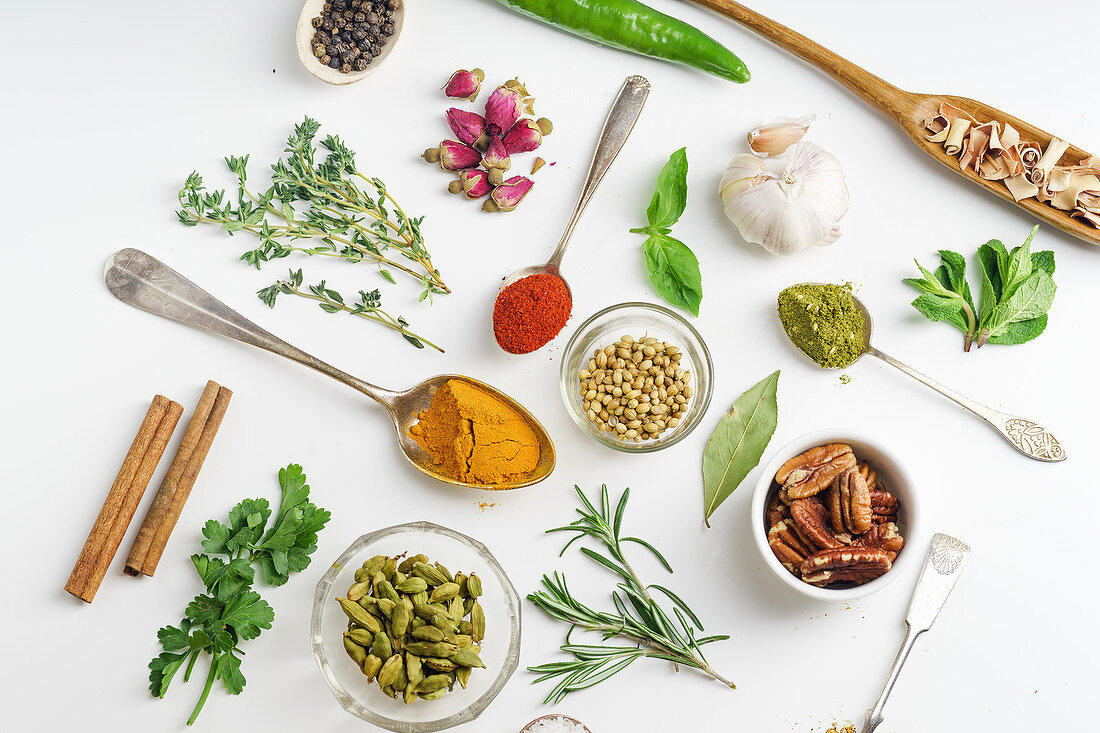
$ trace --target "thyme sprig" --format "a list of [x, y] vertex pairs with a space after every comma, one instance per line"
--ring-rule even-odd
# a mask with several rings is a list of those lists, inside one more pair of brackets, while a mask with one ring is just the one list
[[[528, 599], [548, 615], [572, 625], [560, 650], [570, 655], [572, 659], [530, 667], [529, 671], [540, 675], [534, 682], [561, 678], [544, 702], [548, 704], [560, 703], [570, 692], [590, 687], [611, 677], [642, 657], [656, 658], [697, 669], [731, 688], [736, 686], [714, 670], [704, 656], [701, 646], [730, 638], [725, 635], [697, 636], [704, 630], [701, 621], [682, 599], [664, 586], [643, 584], [623, 553], [624, 542], [638, 544], [648, 549], [670, 574], [674, 571], [659, 551], [643, 539], [621, 536], [621, 527], [630, 489], [625, 489], [612, 514], [608, 490], [604, 484], [598, 509], [577, 485], [575, 489], [583, 507], [577, 510], [581, 517], [571, 523], [547, 532], [577, 532], [561, 550], [562, 555], [577, 539], [588, 536], [606, 546], [607, 554], [582, 546], [582, 553], [622, 578], [611, 595], [615, 612], [598, 611], [576, 599], [568, 588], [564, 575], [556, 572], [551, 576], [543, 576], [544, 589], [528, 594]], [[573, 630], [579, 629], [600, 634], [605, 642], [616, 637], [630, 641], [631, 645], [575, 644], [570, 641]], [[649, 592], [659, 590], [673, 605], [674, 623]]]
[[204, 223], [217, 224], [229, 233], [246, 232], [260, 239], [260, 247], [244, 252], [240, 259], [257, 268], [269, 260], [284, 258], [294, 253], [341, 258], [350, 262], [374, 261], [383, 277], [394, 283], [393, 269], [417, 279], [423, 288], [421, 300], [450, 291], [431, 261], [420, 228], [423, 217], [409, 217], [378, 178], [365, 176], [356, 166], [355, 155], [338, 136], [329, 135], [318, 143], [328, 152], [320, 161], [315, 140], [321, 124], [307, 116], [288, 138], [284, 157], [271, 165], [271, 185], [259, 195], [246, 186], [249, 155], [225, 157], [226, 166], [237, 177], [238, 189], [235, 201], [222, 190], [206, 190], [202, 176], [193, 171], [178, 194], [180, 222], [189, 227]]
[[398, 332], [411, 344], [421, 350], [427, 345], [443, 353], [445, 351], [440, 346], [408, 330], [409, 323], [401, 316], [394, 317], [381, 308], [381, 293], [376, 289], [370, 292], [359, 290], [359, 301], [347, 304], [340, 293], [328, 287], [324, 279], [315, 285], [306, 285], [307, 290], [302, 289], [304, 277], [301, 269], [296, 271], [290, 270], [288, 279], [279, 281], [259, 291], [257, 295], [269, 307], [274, 308], [278, 294], [289, 294], [316, 301], [321, 309], [329, 313], [343, 312], [373, 321]]

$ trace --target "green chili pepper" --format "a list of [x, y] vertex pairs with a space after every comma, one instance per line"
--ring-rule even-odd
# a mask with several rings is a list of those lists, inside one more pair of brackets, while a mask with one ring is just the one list
[[655, 10], [635, 0], [496, 0], [520, 13], [537, 19], [579, 36], [616, 48], [684, 64], [739, 83], [747, 82], [750, 78], [749, 70], [738, 57], [712, 38], [690, 25]]

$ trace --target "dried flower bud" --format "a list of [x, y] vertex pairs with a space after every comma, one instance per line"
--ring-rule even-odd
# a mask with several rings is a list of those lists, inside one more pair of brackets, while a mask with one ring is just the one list
[[459, 99], [466, 99], [473, 102], [480, 92], [480, 84], [484, 79], [484, 72], [480, 69], [476, 68], [471, 71], [462, 69], [453, 73], [444, 88], [446, 96]]
[[501, 135], [512, 127], [521, 116], [523, 99], [525, 95], [513, 88], [503, 84], [495, 90], [486, 101], [486, 120], [489, 133], [493, 135]]
[[422, 156], [427, 161], [433, 163], [439, 162], [441, 169], [451, 171], [463, 170], [477, 166], [481, 161], [481, 153], [470, 146], [455, 140], [443, 140], [438, 148], [427, 149]]
[[523, 176], [513, 176], [492, 190], [490, 200], [484, 205], [485, 210], [509, 212], [515, 209], [532, 188], [534, 184], [531, 180]]
[[460, 142], [476, 147], [478, 142], [485, 134], [486, 123], [482, 116], [474, 112], [467, 111], [452, 107], [446, 113], [446, 120]]
[[762, 157], [778, 156], [783, 154], [793, 145], [799, 142], [807, 131], [810, 123], [815, 120], [815, 115], [811, 114], [798, 118], [779, 118], [759, 125], [748, 134], [748, 141], [750, 149], [756, 154]]
[[464, 193], [468, 199], [477, 199], [489, 193], [493, 187], [489, 182], [489, 172], [479, 169], [469, 169], [459, 172], [459, 178], [456, 182], [460, 184], [460, 191]]
[[504, 143], [500, 137], [492, 137], [490, 141], [487, 149], [481, 162], [482, 166], [488, 170], [497, 169], [504, 171], [510, 169], [510, 160], [509, 153]]
[[537, 121], [526, 118], [520, 118], [509, 130], [503, 139], [504, 146], [509, 154], [523, 153], [532, 151], [540, 147], [544, 134], [549, 134], [546, 130], [552, 130], [552, 126], [549, 121], [544, 118]]

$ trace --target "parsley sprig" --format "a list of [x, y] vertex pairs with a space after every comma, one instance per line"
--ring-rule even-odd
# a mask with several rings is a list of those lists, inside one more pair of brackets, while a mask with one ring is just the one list
[[291, 573], [303, 570], [310, 564], [310, 556], [317, 548], [317, 535], [330, 519], [330, 513], [309, 501], [309, 487], [300, 465], [292, 464], [278, 472], [282, 496], [273, 521], [271, 507], [266, 499], [244, 499], [229, 512], [228, 524], [211, 519], [202, 529], [204, 554], [192, 555], [191, 560], [207, 591], [191, 601], [179, 626], [165, 626], [157, 632], [163, 652], [149, 663], [150, 692], [156, 697], [163, 698], [173, 677], [185, 663], [184, 682], [188, 681], [200, 655], [205, 652], [211, 659], [205, 686], [187, 723], [193, 724], [203, 707], [216, 680], [220, 680], [229, 694], [240, 694], [247, 681], [241, 672], [241, 641], [255, 638], [274, 621], [274, 610], [252, 588], [258, 563], [266, 583], [275, 587], [286, 583]]

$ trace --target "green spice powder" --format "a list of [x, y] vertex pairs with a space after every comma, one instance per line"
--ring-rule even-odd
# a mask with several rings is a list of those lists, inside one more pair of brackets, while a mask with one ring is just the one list
[[785, 289], [778, 295], [778, 314], [790, 341], [822, 368], [842, 368], [848, 366], [862, 353], [864, 345], [864, 321], [862, 313], [856, 306], [849, 289], [837, 285], [823, 284], [798, 284]]

